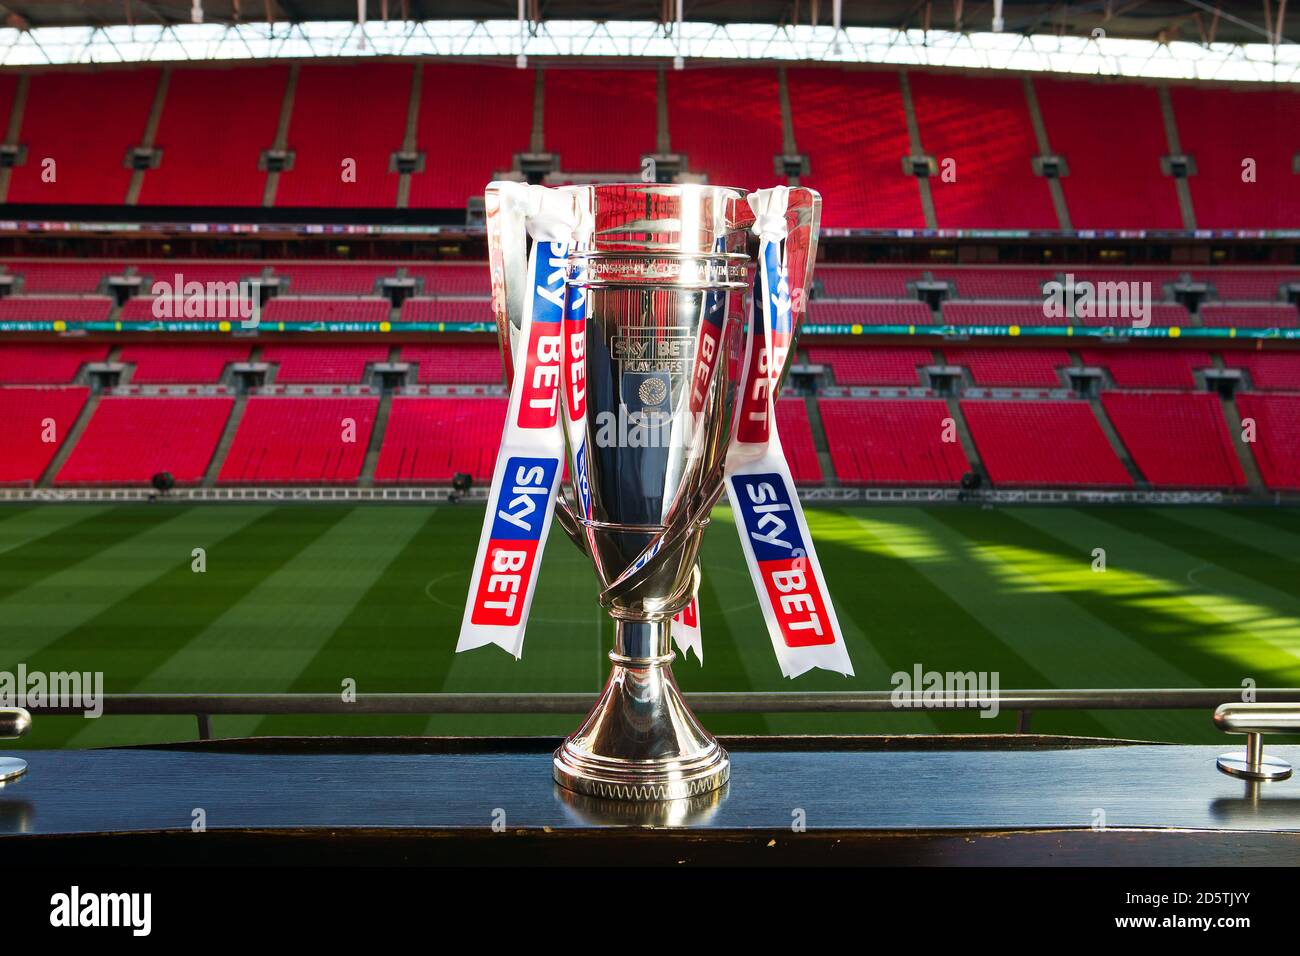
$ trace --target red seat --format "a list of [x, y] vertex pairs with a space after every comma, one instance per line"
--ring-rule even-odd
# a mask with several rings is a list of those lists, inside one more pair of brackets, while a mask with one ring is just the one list
[[362, 397], [313, 398], [256, 396], [249, 399], [231, 447], [222, 466], [219, 479], [221, 484], [354, 484], [360, 476], [379, 402], [378, 398]]
[[840, 482], [847, 485], [955, 485], [969, 468], [969, 463], [959, 442], [945, 442], [946, 419], [950, 416], [946, 405], [942, 400], [875, 400], [821, 399], [819, 406], [832, 463]]
[[394, 398], [375, 477], [377, 483], [449, 483], [456, 472], [469, 473], [477, 483], [491, 482], [509, 401], [503, 397], [465, 398], [428, 398], [399, 396]]
[[1247, 483], [1232, 445], [1221, 403], [1217, 396], [1209, 393], [1163, 393], [1107, 392], [1102, 395], [1102, 405], [1138, 469], [1153, 486], [1173, 488], [1240, 488]]
[[1088, 403], [1083, 401], [1007, 401], [963, 400], [961, 409], [990, 478], [996, 486], [1095, 486], [1126, 487], [1132, 485], [1132, 479], [1110, 445]]
[[33, 486], [42, 476], [76, 422], [88, 397], [89, 390], [84, 387], [56, 388], [6, 388], [0, 388], [0, 447], [4, 450], [0, 457], [0, 485]]
[[1300, 396], [1288, 395], [1259, 395], [1247, 393], [1237, 396], [1237, 406], [1245, 424], [1245, 419], [1253, 419], [1255, 427], [1255, 440], [1250, 446], [1265, 486], [1275, 490], [1300, 491]]

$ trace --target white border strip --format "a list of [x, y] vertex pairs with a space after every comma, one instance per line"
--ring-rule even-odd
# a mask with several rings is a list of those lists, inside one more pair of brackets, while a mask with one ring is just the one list
[[686, 22], [676, 37], [670, 26], [648, 21], [548, 20], [523, 37], [517, 20], [461, 21], [320, 22], [291, 23], [204, 24], [0, 29], [0, 66], [14, 66], [329, 57], [423, 56], [458, 57], [641, 57], [722, 60], [767, 60], [889, 64], [1149, 78], [1300, 83], [1300, 45], [1170, 42], [1042, 34], [972, 33], [852, 27], [837, 32], [831, 27]]

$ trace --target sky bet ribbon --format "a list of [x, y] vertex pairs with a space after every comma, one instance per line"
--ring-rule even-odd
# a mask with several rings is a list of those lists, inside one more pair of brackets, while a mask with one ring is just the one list
[[760, 237], [759, 270], [740, 386], [740, 412], [733, 442], [726, 460], [726, 486], [745, 555], [783, 675], [792, 678], [818, 667], [851, 676], [854, 672], [776, 428], [775, 395], [794, 333], [789, 287], [781, 259], [781, 244], [787, 235], [786, 210], [789, 195], [785, 186], [750, 193], [746, 198], [757, 217], [753, 229]]
[[520, 354], [512, 384], [506, 423], [496, 463], [457, 652], [495, 643], [519, 658], [562, 470], [563, 444], [560, 407], [567, 389], [562, 379], [568, 250], [576, 223], [571, 197], [539, 187], [520, 186], [515, 201], [526, 203], [525, 222], [534, 241], [526, 267], [532, 293], [526, 297], [519, 336]]

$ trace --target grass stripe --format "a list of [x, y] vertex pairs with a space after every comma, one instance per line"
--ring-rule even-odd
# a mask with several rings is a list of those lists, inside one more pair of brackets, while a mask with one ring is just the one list
[[48, 506], [40, 508], [0, 509], [0, 515], [5, 515], [0, 521], [0, 555], [25, 547], [38, 539], [94, 515], [101, 515], [108, 510], [107, 506], [69, 506], [59, 507]]
[[[1254, 521], [1246, 517], [1247, 509], [1199, 508], [1172, 508], [1161, 512], [1165, 516], [1196, 528], [1204, 528], [1231, 540], [1234, 545], [1244, 545], [1275, 558], [1283, 559], [1300, 572], [1300, 528], [1287, 530], [1270, 523]], [[1251, 513], [1261, 509], [1249, 509]]]

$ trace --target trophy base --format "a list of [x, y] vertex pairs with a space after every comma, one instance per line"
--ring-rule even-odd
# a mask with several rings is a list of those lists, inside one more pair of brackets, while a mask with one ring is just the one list
[[16, 779], [25, 773], [27, 768], [26, 762], [20, 759], [4, 757], [6, 758], [0, 758], [0, 787], [5, 783]]
[[612, 800], [647, 801], [678, 800], [707, 794], [727, 784], [730, 772], [730, 758], [714, 737], [700, 725], [683, 700], [671, 673], [672, 653], [655, 657], [627, 657], [612, 652], [613, 670], [600, 698], [579, 729], [556, 750], [553, 760], [554, 780], [566, 789], [589, 796]]

